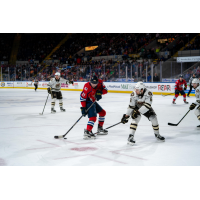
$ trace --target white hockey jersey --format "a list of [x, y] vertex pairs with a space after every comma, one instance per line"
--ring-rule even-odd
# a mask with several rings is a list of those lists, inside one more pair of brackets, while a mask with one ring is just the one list
[[198, 105], [200, 105], [200, 86], [199, 86], [195, 89], [195, 93], [196, 101], [195, 103]]
[[133, 110], [133, 109], [137, 109], [141, 114], [145, 114], [147, 112], [151, 109], [152, 109], [151, 105], [153, 100], [153, 95], [151, 91], [145, 88], [144, 91], [143, 95], [137, 95], [135, 91], [132, 92], [130, 96], [130, 100], [129, 107], [127, 109], [127, 113], [125, 114], [130, 116]]
[[69, 84], [69, 80], [68, 80], [61, 78], [60, 77], [57, 81], [55, 78], [52, 78], [48, 84], [47, 83], [48, 88], [51, 88], [51, 91], [59, 92], [61, 88], [61, 83]]

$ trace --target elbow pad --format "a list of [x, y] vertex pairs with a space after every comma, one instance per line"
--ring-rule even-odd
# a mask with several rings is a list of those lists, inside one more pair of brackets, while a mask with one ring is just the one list
[[139, 110], [140, 113], [144, 114], [150, 110], [151, 109], [151, 105], [148, 103], [144, 103], [143, 105]]

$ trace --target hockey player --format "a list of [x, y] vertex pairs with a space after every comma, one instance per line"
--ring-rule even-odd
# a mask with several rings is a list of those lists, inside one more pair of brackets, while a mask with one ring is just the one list
[[121, 120], [121, 121], [123, 124], [127, 123], [130, 116], [132, 117], [132, 122], [130, 125], [130, 134], [128, 138], [128, 144], [132, 145], [135, 143], [134, 136], [135, 133], [139, 122], [141, 118], [141, 114], [148, 118], [149, 120], [150, 121], [151, 121], [154, 132], [156, 138], [161, 141], [165, 141], [165, 138], [160, 135], [159, 132], [159, 126], [156, 114], [151, 106], [152, 102], [153, 95], [152, 92], [145, 88], [145, 86], [143, 82], [137, 82], [136, 86], [135, 87], [135, 91], [133, 91], [130, 97], [130, 101], [126, 114], [124, 114]]
[[[195, 115], [196, 115], [198, 120], [200, 121], [200, 80], [197, 78], [195, 78], [194, 80], [193, 78], [192, 85], [195, 90], [195, 92], [196, 102], [191, 104], [189, 108], [191, 110], [193, 110], [196, 106]], [[196, 127], [200, 127], [200, 125], [198, 126]]]
[[[179, 92], [182, 96], [183, 94], [183, 99], [184, 103], [188, 104], [188, 102], [186, 100], [186, 95], [184, 91], [185, 90], [187, 89], [187, 84], [185, 80], [183, 79], [183, 75], [180, 75], [179, 78], [180, 79], [176, 81], [175, 86], [175, 96], [172, 102], [173, 104], [177, 104], [175, 102], [178, 96], [179, 96]], [[184, 89], [183, 91], [183, 87], [184, 85]]]
[[82, 115], [85, 117], [87, 115], [89, 119], [86, 130], [85, 128], [84, 131], [84, 139], [95, 139], [96, 137], [94, 133], [92, 133], [92, 130], [97, 118], [97, 113], [99, 114], [99, 118], [97, 132], [98, 135], [107, 135], [108, 133], [108, 131], [104, 129], [103, 128], [104, 121], [106, 113], [106, 112], [97, 102], [89, 109], [88, 113], [86, 113], [86, 111], [95, 100], [99, 101], [102, 97], [102, 94], [107, 94], [107, 89], [103, 83], [103, 81], [99, 79], [95, 76], [94, 75], [91, 79], [91, 81], [86, 83], [83, 88], [83, 90], [80, 95], [80, 99], [82, 107], [81, 108]]
[[190, 89], [187, 95], [188, 98], [192, 90], [192, 86], [193, 88], [192, 83], [193, 79], [197, 77], [196, 76], [194, 73], [189, 80]]
[[38, 87], [38, 83], [39, 83], [37, 79], [34, 81], [35, 91], [36, 91]]
[[73, 84], [73, 81], [71, 81], [60, 78], [60, 73], [58, 72], [55, 73], [55, 78], [52, 78], [48, 84], [46, 85], [48, 86], [47, 90], [49, 94], [51, 94], [52, 99], [51, 106], [51, 113], [56, 113], [56, 110], [54, 109], [56, 100], [57, 99], [59, 100], [59, 104], [61, 112], [65, 112], [65, 108], [64, 110], [63, 107], [62, 94], [60, 90], [61, 88], [61, 83], [72, 84]]

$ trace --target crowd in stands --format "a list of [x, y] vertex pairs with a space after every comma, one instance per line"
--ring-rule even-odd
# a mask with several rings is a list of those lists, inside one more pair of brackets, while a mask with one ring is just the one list
[[184, 48], [184, 50], [200, 50], [200, 36], [197, 36], [193, 42], [187, 44], [187, 47]]

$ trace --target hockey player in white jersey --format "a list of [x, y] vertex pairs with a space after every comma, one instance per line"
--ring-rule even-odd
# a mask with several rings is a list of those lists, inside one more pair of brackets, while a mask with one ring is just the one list
[[58, 72], [55, 73], [55, 78], [52, 78], [48, 84], [46, 85], [48, 86], [47, 90], [49, 94], [51, 94], [52, 99], [51, 104], [51, 113], [56, 113], [56, 110], [54, 109], [56, 100], [57, 99], [59, 100], [59, 104], [61, 112], [65, 112], [65, 109], [63, 107], [62, 94], [60, 90], [61, 88], [61, 83], [69, 84], [73, 84], [73, 81], [65, 80], [67, 79], [60, 78], [60, 73]]
[[121, 120], [121, 121], [123, 124], [127, 123], [130, 116], [132, 117], [132, 122], [130, 125], [130, 134], [128, 138], [128, 144], [132, 145], [135, 143], [134, 136], [135, 133], [139, 122], [141, 118], [141, 114], [148, 118], [149, 120], [150, 121], [151, 121], [154, 132], [156, 138], [161, 141], [165, 141], [165, 138], [160, 135], [159, 132], [159, 126], [156, 114], [151, 106], [152, 102], [153, 95], [151, 91], [148, 90], [145, 86], [143, 82], [137, 82], [135, 87], [135, 91], [133, 91], [130, 97], [130, 101], [126, 114], [124, 114]]
[[[197, 117], [197, 118], [200, 122], [200, 80], [198, 78], [194, 78], [192, 81], [192, 85], [195, 90], [195, 92], [196, 102], [191, 104], [189, 108], [191, 110], [193, 110], [196, 106], [195, 112], [194, 112]], [[199, 125], [196, 127], [200, 127], [200, 125]]]

